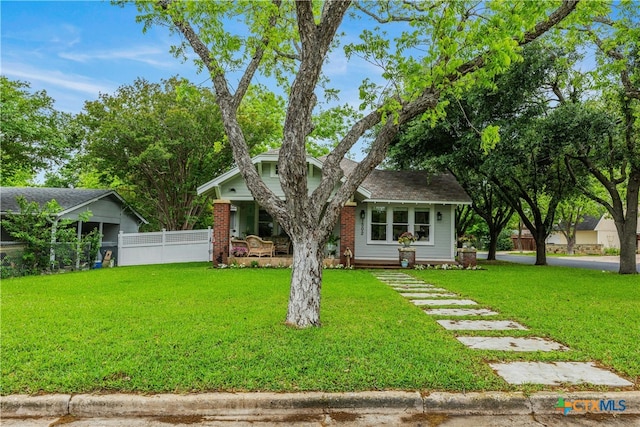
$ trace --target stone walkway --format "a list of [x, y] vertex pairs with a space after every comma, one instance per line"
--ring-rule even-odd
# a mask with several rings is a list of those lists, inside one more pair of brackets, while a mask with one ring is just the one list
[[[456, 294], [442, 288], [437, 288], [405, 273], [380, 271], [373, 274], [374, 276], [397, 291], [417, 306], [427, 306], [425, 313], [432, 316], [453, 317], [436, 321], [445, 329], [455, 331], [482, 331], [527, 330], [526, 326], [510, 320], [491, 320], [485, 318], [500, 314], [487, 308], [474, 308], [478, 303], [469, 299], [462, 299]], [[507, 382], [513, 384], [573, 385], [587, 383], [595, 385], [618, 387], [634, 386], [632, 383], [605, 369], [596, 367], [592, 362], [510, 362], [506, 363], [490, 363], [491, 368]], [[568, 347], [556, 342], [536, 337], [494, 337], [473, 335], [475, 336], [455, 336], [459, 341], [471, 349], [520, 352], [551, 351], [571, 351]], [[461, 316], [476, 316], [484, 318], [476, 320], [467, 320], [455, 319]]]

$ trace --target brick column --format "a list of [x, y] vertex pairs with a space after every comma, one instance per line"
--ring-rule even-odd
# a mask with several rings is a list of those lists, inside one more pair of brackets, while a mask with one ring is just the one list
[[228, 262], [230, 238], [230, 212], [231, 202], [228, 200], [214, 200], [213, 205], [213, 215], [214, 219], [213, 240], [214, 238], [212, 260], [214, 268], [220, 263], [227, 264]]
[[351, 259], [351, 265], [353, 266], [356, 254], [355, 251], [355, 228], [356, 208], [357, 204], [354, 202], [347, 202], [342, 209], [340, 217], [340, 249], [339, 258], [341, 263], [346, 266], [346, 259], [344, 253], [348, 247], [354, 256]]

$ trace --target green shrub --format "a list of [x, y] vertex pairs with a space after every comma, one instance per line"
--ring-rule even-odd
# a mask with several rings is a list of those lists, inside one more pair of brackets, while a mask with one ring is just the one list
[[[37, 202], [28, 202], [24, 197], [20, 196], [15, 199], [20, 209], [19, 213], [10, 212], [2, 222], [2, 227], [13, 237], [25, 245], [21, 255], [2, 261], [1, 278], [26, 275], [34, 275], [69, 267], [74, 268], [78, 262], [82, 265], [88, 265], [97, 255], [102, 234], [95, 230], [79, 239], [74, 225], [75, 221], [68, 219], [58, 219], [57, 214], [61, 209], [60, 205], [54, 200], [49, 201], [41, 208]], [[87, 221], [92, 214], [88, 211], [79, 215], [79, 221]]]

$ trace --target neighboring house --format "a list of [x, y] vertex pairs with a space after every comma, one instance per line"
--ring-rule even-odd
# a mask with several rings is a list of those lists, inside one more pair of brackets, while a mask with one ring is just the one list
[[[102, 235], [102, 247], [117, 247], [118, 237], [119, 232], [138, 232], [140, 224], [147, 224], [146, 220], [126, 203], [122, 197], [112, 190], [53, 188], [23, 187], [0, 187], [0, 210], [3, 219], [8, 212], [19, 213], [20, 209], [15, 198], [22, 195], [28, 202], [37, 202], [41, 207], [51, 200], [55, 200], [60, 205], [61, 210], [57, 215], [57, 219], [69, 219], [77, 222], [78, 235], [84, 235], [97, 228]], [[89, 210], [92, 214], [88, 222], [78, 221], [78, 215]], [[10, 242], [15, 240], [2, 229], [1, 236], [2, 242]]]
[[[576, 226], [576, 245], [601, 245], [602, 248], [620, 248], [620, 242], [614, 221], [610, 216], [605, 214], [600, 217], [587, 216]], [[546, 244], [552, 244], [567, 245], [566, 237], [559, 231], [554, 231], [547, 239]]]
[[[454, 262], [456, 253], [455, 206], [462, 204], [471, 204], [470, 198], [451, 174], [431, 174], [424, 171], [392, 171], [375, 169], [366, 179], [343, 209], [340, 220], [333, 233], [339, 236], [341, 262], [345, 263], [344, 252], [348, 248], [352, 251], [354, 262], [359, 265], [398, 264], [398, 236], [406, 230], [413, 233], [420, 239], [413, 244], [416, 250], [416, 262]], [[229, 255], [229, 238], [254, 234], [267, 239], [286, 234], [267, 212], [255, 202], [237, 167], [199, 187], [197, 193], [210, 195], [214, 200], [214, 258], [226, 263]], [[272, 150], [253, 158], [253, 162], [264, 181], [274, 193], [284, 198], [277, 171], [278, 151]], [[313, 191], [321, 180], [322, 160], [307, 155], [309, 191]], [[357, 163], [344, 159], [341, 165], [346, 176], [352, 171]]]

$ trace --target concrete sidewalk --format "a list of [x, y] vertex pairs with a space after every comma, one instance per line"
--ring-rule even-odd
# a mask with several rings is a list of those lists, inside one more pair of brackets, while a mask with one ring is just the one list
[[[520, 392], [451, 393], [435, 392], [426, 394], [398, 391], [343, 393], [211, 393], [178, 395], [90, 394], [68, 395], [64, 394], [33, 396], [20, 395], [2, 396], [1, 401], [2, 426], [44, 426], [55, 425], [90, 426], [103, 425], [107, 426], [222, 425], [354, 425], [447, 425], [451, 426], [482, 425], [541, 425], [543, 418], [553, 425], [591, 425], [586, 421], [625, 426], [639, 425], [640, 421], [640, 392], [564, 392], [559, 390], [555, 392], [541, 392], [525, 395]], [[559, 406], [559, 397], [567, 409], [567, 416]], [[485, 423], [478, 420], [493, 421]]]

